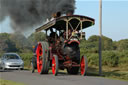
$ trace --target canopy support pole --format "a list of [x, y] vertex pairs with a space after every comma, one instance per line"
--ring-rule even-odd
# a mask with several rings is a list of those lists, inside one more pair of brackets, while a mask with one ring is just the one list
[[80, 26], [81, 30], [81, 34], [80, 39], [82, 39], [82, 21], [79, 22], [81, 22]]
[[66, 39], [68, 39], [68, 19], [66, 22]]

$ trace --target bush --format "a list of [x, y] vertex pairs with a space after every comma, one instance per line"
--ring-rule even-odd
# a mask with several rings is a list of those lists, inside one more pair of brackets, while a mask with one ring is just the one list
[[[118, 66], [119, 60], [119, 56], [116, 56], [118, 55], [114, 52], [110, 51], [103, 51], [102, 54], [102, 65], [105, 65], [113, 67]], [[82, 50], [81, 48], [81, 55], [86, 55], [88, 59], [88, 63], [89, 65], [93, 65], [98, 66], [99, 64], [99, 54], [97, 53], [85, 50]], [[87, 52], [88, 52], [88, 53], [87, 54]]]
[[93, 65], [98, 66], [99, 57], [98, 53], [91, 53], [93, 54], [88, 55], [90, 54], [87, 55], [88, 61], [88, 65]]
[[123, 39], [117, 42], [117, 50], [121, 51], [124, 50], [128, 50], [128, 39]]
[[[127, 65], [128, 67], [128, 51], [126, 50], [122, 51], [103, 51], [102, 54], [102, 65], [111, 66], [109, 67], [122, 66], [126, 66]], [[88, 60], [88, 64], [91, 65], [97, 65], [95, 66], [99, 65], [99, 54], [94, 51], [95, 49], [91, 51], [91, 50], [85, 48], [81, 48], [80, 50], [81, 56], [83, 55], [87, 56]]]
[[128, 57], [128, 50], [123, 50], [125, 51], [117, 51], [118, 56], [121, 57]]
[[119, 61], [119, 57], [114, 53], [116, 52], [108, 51], [104, 51], [102, 57], [102, 63], [103, 65], [107, 65], [113, 67], [118, 66]]
[[120, 67], [124, 66], [122, 67], [128, 66], [128, 51], [126, 49], [125, 51], [119, 52], [118, 51], [119, 59], [119, 66], [122, 66]]
[[119, 60], [119, 66], [122, 66], [120, 67], [124, 66], [128, 66], [128, 57], [120, 57]]
[[80, 48], [80, 56], [86, 55], [87, 52], [88, 54], [88, 50], [84, 48]]
[[30, 65], [30, 62], [33, 55], [33, 53], [21, 53], [18, 55], [20, 55], [24, 62], [24, 66], [27, 67]]

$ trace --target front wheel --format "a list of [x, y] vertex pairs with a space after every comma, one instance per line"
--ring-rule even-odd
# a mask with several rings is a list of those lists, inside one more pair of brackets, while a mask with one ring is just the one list
[[5, 65], [3, 62], [2, 70], [5, 71], [6, 70]]
[[2, 67], [2, 70], [5, 71], [7, 69], [4, 67]]
[[58, 72], [58, 65], [59, 67], [58, 60], [58, 56], [57, 55], [53, 55], [52, 62], [52, 71], [53, 75], [57, 76]]
[[87, 65], [88, 67], [87, 62], [87, 57], [86, 56], [82, 56], [80, 65], [81, 69], [80, 67], [81, 75], [85, 76], [87, 72]]
[[48, 51], [48, 43], [44, 42], [40, 43], [39, 43], [36, 51], [37, 59], [37, 67], [38, 73], [43, 74], [48, 74], [49, 69], [49, 65], [48, 54], [49, 56]]

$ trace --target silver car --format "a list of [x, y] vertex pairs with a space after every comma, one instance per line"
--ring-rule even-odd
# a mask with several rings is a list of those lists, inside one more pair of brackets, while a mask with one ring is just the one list
[[0, 62], [0, 66], [3, 70], [8, 69], [18, 69], [22, 70], [24, 67], [24, 63], [20, 56], [18, 54], [14, 53], [6, 53], [1, 57]]

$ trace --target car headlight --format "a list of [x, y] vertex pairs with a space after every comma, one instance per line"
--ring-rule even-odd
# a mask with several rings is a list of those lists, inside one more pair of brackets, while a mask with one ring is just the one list
[[21, 65], [24, 65], [24, 62], [21, 62]]
[[5, 65], [9, 65], [11, 63], [7, 62], [4, 62]]

